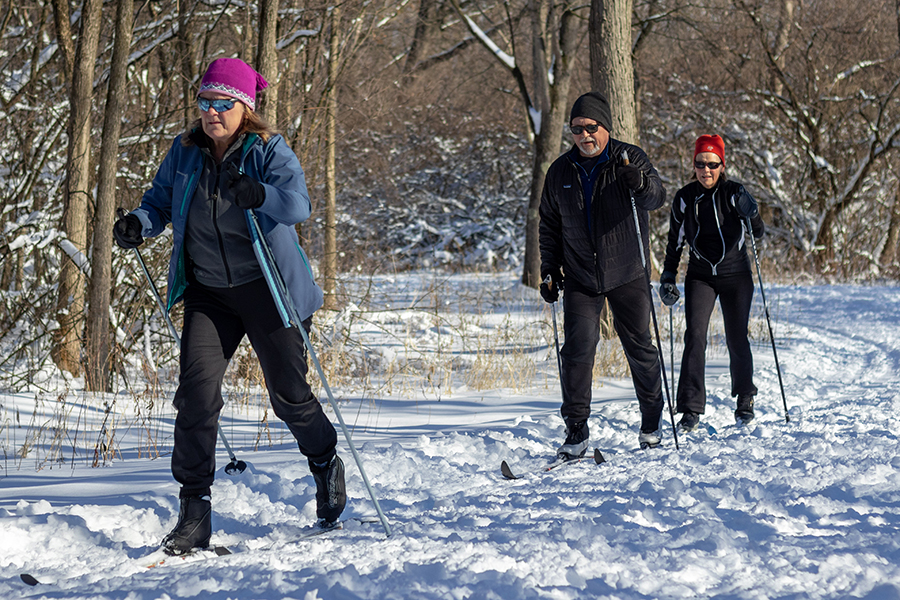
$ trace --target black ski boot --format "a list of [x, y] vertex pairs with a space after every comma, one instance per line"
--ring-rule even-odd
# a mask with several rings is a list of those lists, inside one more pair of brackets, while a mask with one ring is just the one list
[[737, 425], [745, 425], [750, 423], [755, 418], [754, 409], [754, 396], [750, 394], [743, 394], [738, 396], [737, 403], [737, 407], [734, 414]]
[[680, 431], [687, 432], [692, 432], [698, 427], [700, 419], [700, 414], [689, 411], [684, 411], [681, 419], [677, 426]]
[[317, 486], [316, 497], [318, 523], [320, 527], [327, 528], [335, 526], [346, 505], [346, 491], [343, 461], [336, 455], [327, 463], [318, 465], [310, 461], [309, 465]]
[[660, 430], [646, 431], [642, 430], [639, 434], [639, 447], [642, 449], [649, 449], [658, 447], [661, 442]]
[[[661, 442], [661, 422], [662, 412], [651, 416], [642, 413], [642, 419], [639, 437], [639, 447], [642, 449], [655, 448], [659, 446]], [[662, 407], [662, 399], [659, 400]]]
[[188, 553], [195, 549], [203, 549], [208, 547], [211, 535], [211, 501], [209, 496], [187, 496], [180, 499], [180, 508], [178, 521], [174, 529], [163, 538], [162, 545], [164, 551], [168, 554], [177, 556]]
[[583, 421], [573, 422], [567, 421], [566, 438], [565, 443], [557, 450], [557, 456], [561, 458], [575, 459], [584, 456], [589, 443], [589, 430], [587, 421]]

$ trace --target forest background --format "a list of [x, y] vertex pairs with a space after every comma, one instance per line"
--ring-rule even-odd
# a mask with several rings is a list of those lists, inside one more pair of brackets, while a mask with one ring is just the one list
[[[658, 170], [670, 196], [689, 179], [694, 139], [705, 132], [724, 136], [729, 177], [743, 181], [759, 201], [769, 231], [761, 247], [765, 275], [782, 280], [873, 282], [900, 275], [900, 193], [897, 138], [900, 133], [900, 0], [648, 0], [459, 0], [238, 1], [226, 0], [29, 0], [0, 7], [0, 257], [0, 387], [11, 390], [32, 389], [47, 368], [83, 378], [86, 389], [111, 392], [135, 355], [157, 357], [149, 346], [174, 343], [132, 253], [115, 248], [110, 234], [116, 208], [134, 209], [175, 136], [197, 117], [195, 92], [206, 65], [219, 56], [238, 56], [256, 67], [271, 83], [258, 110], [283, 133], [306, 169], [314, 217], [298, 229], [318, 272], [331, 314], [351, 304], [344, 278], [420, 269], [519, 271], [525, 285], [536, 285], [536, 201], [548, 163], [572, 142], [563, 128], [573, 99], [593, 87], [612, 98], [614, 137], [641, 144]], [[151, 274], [162, 284], [171, 247], [165, 235], [140, 248]], [[651, 248], [656, 266], [664, 251], [668, 211], [652, 214]], [[237, 358], [234, 371], [248, 377], [253, 363]], [[148, 380], [159, 376], [158, 364], [145, 360]]]

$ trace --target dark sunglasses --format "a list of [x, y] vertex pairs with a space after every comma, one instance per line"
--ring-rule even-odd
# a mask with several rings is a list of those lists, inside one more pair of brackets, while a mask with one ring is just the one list
[[722, 164], [721, 162], [702, 162], [694, 161], [694, 168], [701, 170], [707, 168], [711, 170], [715, 170], [719, 168]]
[[585, 130], [590, 134], [596, 133], [601, 125], [597, 124], [589, 124], [584, 126], [576, 125], [570, 126], [570, 130], [572, 134], [577, 135], [581, 135]]
[[214, 108], [217, 113], [221, 113], [229, 111], [234, 107], [236, 100], [228, 99], [223, 99], [211, 100], [204, 98], [198, 98], [198, 105], [201, 111], [208, 112], [210, 108]]

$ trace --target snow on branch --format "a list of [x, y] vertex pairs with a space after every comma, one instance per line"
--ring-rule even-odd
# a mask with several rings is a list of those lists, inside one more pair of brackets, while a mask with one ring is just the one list
[[40, 51], [38, 55], [36, 64], [32, 64], [31, 60], [26, 61], [21, 68], [9, 74], [7, 78], [0, 83], [0, 95], [5, 106], [8, 104], [31, 82], [31, 73], [39, 73], [44, 65], [52, 59], [56, 52], [58, 47], [57, 42], [52, 42]]
[[542, 115], [541, 111], [537, 109], [531, 104], [528, 108], [528, 113], [531, 119], [533, 128], [534, 135], [540, 135], [542, 124]]
[[144, 47], [134, 51], [130, 55], [128, 59], [128, 64], [132, 65], [155, 50], [160, 45], [172, 39], [174, 39], [177, 33], [177, 26], [170, 27]]
[[483, 30], [470, 18], [460, 11], [461, 16], [465, 19], [467, 25], [470, 30], [505, 66], [511, 70], [516, 68], [515, 58], [501, 50]]
[[277, 50], [283, 50], [288, 47], [289, 47], [297, 40], [302, 37], [315, 37], [319, 35], [321, 30], [300, 29], [294, 32], [289, 36], [279, 41], [276, 45]]
[[59, 242], [61, 248], [72, 260], [77, 267], [89, 278], [91, 277], [90, 261], [71, 241], [66, 238], [62, 238]]
[[846, 69], [835, 76], [835, 82], [837, 82], [846, 79], [868, 67], [877, 65], [887, 62], [884, 60], [866, 60], [868, 61], [863, 61]]

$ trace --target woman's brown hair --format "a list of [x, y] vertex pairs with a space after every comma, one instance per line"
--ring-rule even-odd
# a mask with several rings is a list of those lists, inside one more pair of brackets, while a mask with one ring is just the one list
[[[271, 137], [279, 132], [257, 113], [249, 108], [245, 103], [238, 102], [243, 110], [243, 118], [239, 134], [248, 133], [253, 133], [258, 135], [262, 139], [265, 144]], [[181, 142], [183, 146], [188, 147], [194, 145], [194, 141], [191, 138], [191, 133], [196, 130], [202, 131], [202, 120], [198, 118], [190, 124], [182, 136]]]

